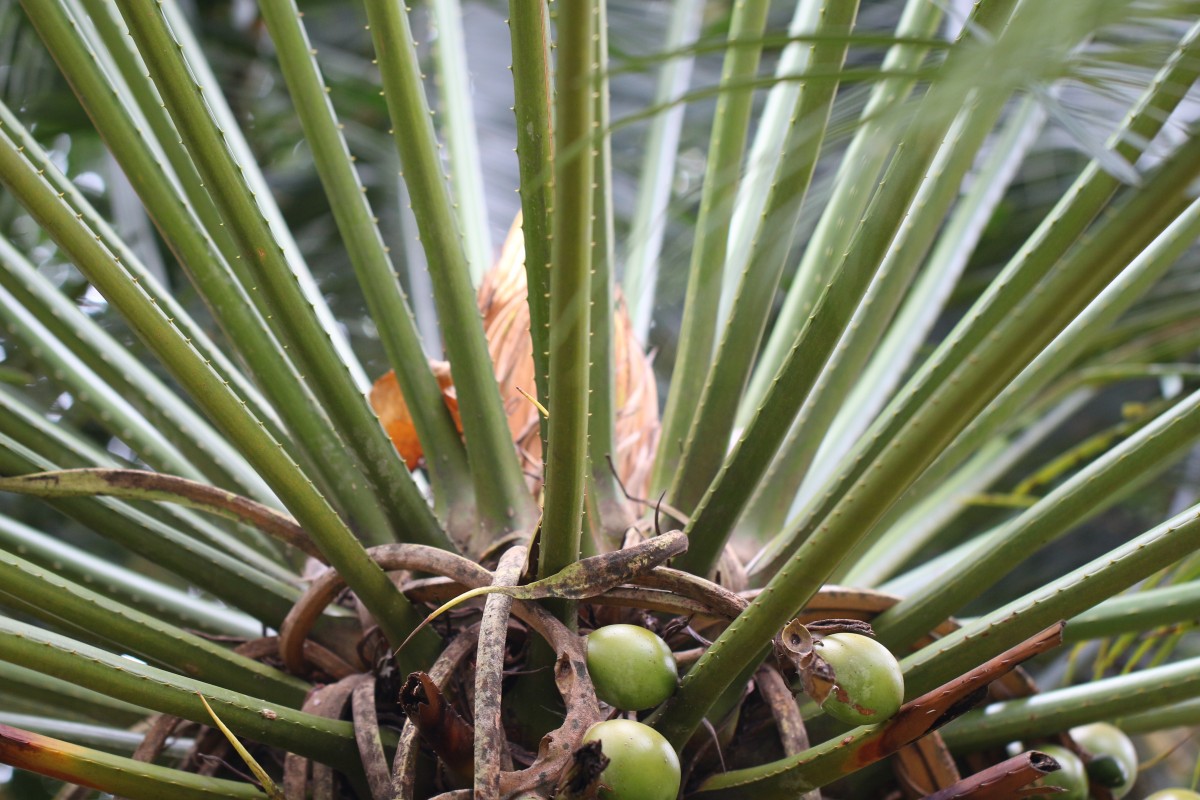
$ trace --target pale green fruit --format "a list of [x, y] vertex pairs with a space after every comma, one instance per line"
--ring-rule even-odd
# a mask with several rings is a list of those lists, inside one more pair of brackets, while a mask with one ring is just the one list
[[904, 693], [903, 676], [898, 662], [887, 648], [870, 637], [852, 633], [840, 633], [822, 637], [814, 643], [816, 653], [829, 663], [835, 673], [835, 687], [821, 707], [834, 718], [851, 725], [873, 724], [885, 721], [894, 715], [903, 703]]
[[1075, 753], [1056, 745], [1046, 745], [1035, 748], [1039, 751], [1049, 755], [1060, 764], [1061, 769], [1042, 778], [1037, 785], [1063, 788], [1067, 792], [1053, 795], [1057, 800], [1087, 800], [1089, 792], [1087, 775], [1083, 762]]
[[615, 624], [598, 628], [587, 636], [587, 668], [599, 699], [621, 710], [634, 711], [652, 708], [662, 703], [674, 693], [678, 685], [677, 668], [672, 652], [664, 640], [645, 628], [626, 624]]
[[600, 741], [603, 755], [610, 760], [600, 776], [601, 788], [599, 794], [600, 800], [676, 800], [679, 791], [681, 776], [679, 760], [674, 750], [664, 737], [649, 726], [630, 720], [616, 719], [594, 724], [583, 736], [584, 743]]
[[1099, 722], [1070, 729], [1070, 733], [1074, 741], [1098, 759], [1111, 758], [1123, 774], [1123, 779], [1119, 783], [1108, 780], [1107, 770], [1094, 769], [1095, 761], [1088, 765], [1088, 772], [1093, 779], [1106, 786], [1116, 799], [1123, 798], [1128, 794], [1136, 780], [1138, 768], [1138, 756], [1131, 739], [1115, 726], [1107, 723]]

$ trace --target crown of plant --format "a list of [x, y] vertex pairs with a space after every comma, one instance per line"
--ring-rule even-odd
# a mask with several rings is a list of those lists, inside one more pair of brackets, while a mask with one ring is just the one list
[[[1191, 246], [1200, 235], [1200, 140], [1191, 130], [1200, 60], [1198, 0], [796, 1], [790, 23], [772, 17], [768, 0], [626, 3], [621, 0], [509, 0], [506, 42], [492, 3], [434, 0], [413, 10], [393, 0], [181, 4], [175, 0], [19, 0], [0, 6], [0, 502], [0, 765], [1, 798], [61, 797], [654, 800], [1026, 797], [1058, 785], [1071, 797], [1132, 798], [1187, 776], [1145, 773], [1167, 740], [1137, 735], [1197, 723], [1200, 662], [1194, 655], [1200, 516], [1193, 469], [1200, 437], [1200, 285]], [[475, 125], [507, 79], [479, 66], [497, 49], [511, 57], [512, 125]], [[498, 179], [489, 148], [514, 151], [519, 195]]]

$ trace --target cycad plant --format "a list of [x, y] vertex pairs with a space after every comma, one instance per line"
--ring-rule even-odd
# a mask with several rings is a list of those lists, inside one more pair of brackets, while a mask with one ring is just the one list
[[[1137, 756], [1104, 720], [1138, 734], [1197, 722], [1200, 661], [1188, 632], [1199, 602], [1200, 512], [1190, 471], [1168, 473], [1200, 440], [1200, 392], [1193, 392], [1200, 286], [1187, 251], [1200, 233], [1200, 139], [1189, 135], [1189, 94], [1200, 72], [1200, 4], [1189, 0], [797, 1], [789, 23], [765, 0], [674, 0], [665, 37], [651, 50], [625, 47], [602, 0], [509, 0], [520, 215], [502, 248], [492, 248], [462, 29], [473, 4], [267, 0], [240, 5], [295, 110], [272, 116], [217, 78], [218, 51], [176, 0], [24, 0], [3, 11], [10, 101], [0, 106], [0, 316], [4, 320], [1, 429], [0, 581], [0, 762], [66, 782], [59, 797], [514, 798], [1010, 798], [1070, 787], [1065, 797], [1123, 797], [1135, 780]], [[280, 209], [253, 142], [283, 137], [302, 186], [324, 190], [338, 247], [367, 312], [317, 286], [313, 248]], [[49, 53], [106, 147], [76, 154], [57, 135], [54, 108], [11, 90]], [[1137, 495], [1150, 529], [1122, 527], [1103, 548], [1056, 544], [1075, 528]], [[376, 191], [397, 168], [412, 210], [406, 254], [384, 243], [399, 211]], [[636, 110], [611, 111], [609, 89], [631, 73], [657, 76], [656, 98]], [[659, 286], [685, 285], [681, 322], [656, 328], [657, 362], [645, 354]], [[386, 367], [364, 369], [343, 320], [367, 320]], [[370, 41], [325, 47], [323, 24], [346, 15]], [[622, 192], [615, 161], [639, 142], [636, 192]], [[1043, 567], [1019, 589], [995, 587], [1035, 555]], [[1073, 165], [1067, 181], [1037, 180], [1049, 153]], [[432, 58], [413, 40], [415, 12], [436, 39]], [[690, 79], [692, 64], [720, 64], [719, 77]], [[112, 158], [120, 181], [83, 169]], [[1038, 656], [1042, 691], [1018, 665]], [[433, 307], [404, 293], [429, 283]], [[1115, 417], [1111, 400], [1137, 398]]]

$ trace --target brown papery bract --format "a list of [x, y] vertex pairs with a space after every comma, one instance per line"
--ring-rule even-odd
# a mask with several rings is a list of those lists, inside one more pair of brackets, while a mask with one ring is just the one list
[[[532, 491], [540, 494], [542, 479], [542, 451], [537, 408], [522, 392], [537, 396], [524, 263], [525, 250], [519, 214], [511, 227], [498, 262], [485, 276], [476, 296], [512, 439], [517, 447]], [[614, 460], [618, 476], [632, 496], [645, 496], [659, 435], [658, 400], [655, 378], [650, 360], [635, 337], [619, 290], [613, 319], [614, 389], [616, 411]], [[378, 378], [369, 396], [372, 405], [410, 470], [419, 466], [423, 453], [417, 433], [393, 370]], [[430, 365], [441, 387], [445, 401], [461, 433], [456, 390], [448, 362], [431, 360]]]

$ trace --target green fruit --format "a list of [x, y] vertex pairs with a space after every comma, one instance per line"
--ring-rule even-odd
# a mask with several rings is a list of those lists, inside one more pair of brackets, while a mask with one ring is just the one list
[[583, 743], [600, 741], [603, 754], [610, 762], [600, 774], [599, 800], [676, 800], [680, 788], [681, 774], [678, 758], [674, 750], [664, 737], [649, 726], [631, 720], [615, 719], [595, 724], [584, 734]]
[[816, 651], [835, 671], [835, 687], [821, 707], [833, 717], [848, 724], [857, 725], [883, 722], [893, 716], [903, 703], [904, 689], [902, 673], [898, 662], [886, 647], [869, 637], [851, 633], [839, 633], [823, 637], [815, 642]]
[[587, 636], [587, 668], [599, 699], [620, 710], [635, 711], [652, 708], [662, 703], [674, 693], [678, 684], [677, 667], [671, 650], [661, 638], [645, 628], [626, 624], [614, 624], [597, 629]]
[[1082, 760], [1074, 753], [1063, 747], [1052, 745], [1046, 745], [1035, 748], [1039, 751], [1049, 755], [1060, 764], [1061, 769], [1040, 779], [1038, 785], [1065, 789], [1066, 793], [1052, 795], [1059, 800], [1087, 800], [1089, 791], [1087, 774]]
[[1149, 796], [1146, 800], [1200, 800], [1200, 794], [1186, 789], [1178, 788], [1171, 788], [1159, 791]]
[[1075, 742], [1097, 758], [1087, 765], [1088, 774], [1093, 780], [1109, 789], [1118, 800], [1129, 793], [1137, 777], [1138, 757], [1132, 741], [1120, 729], [1110, 724], [1101, 722], [1073, 728], [1070, 733]]

